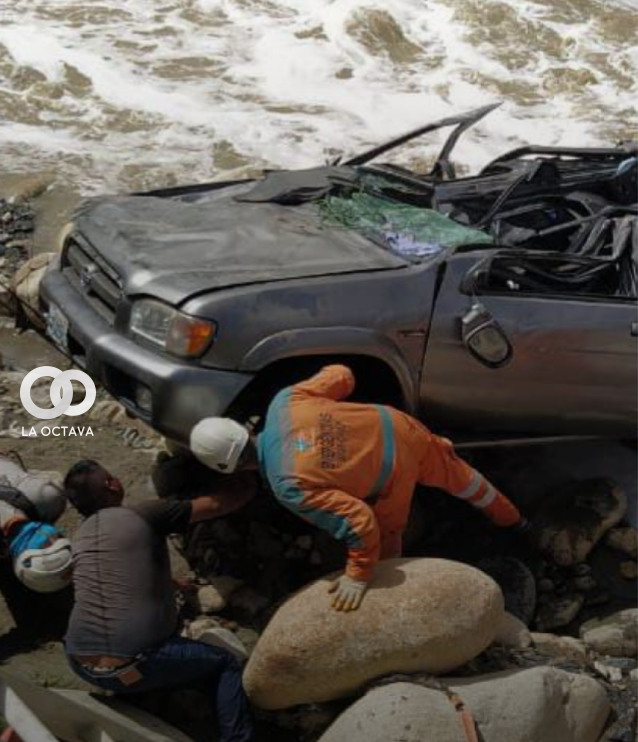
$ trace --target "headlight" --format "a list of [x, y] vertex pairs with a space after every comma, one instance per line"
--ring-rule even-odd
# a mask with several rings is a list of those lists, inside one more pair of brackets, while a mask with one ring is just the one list
[[148, 342], [173, 354], [183, 357], [196, 357], [201, 355], [209, 346], [215, 335], [216, 326], [213, 322], [190, 316], [156, 300], [142, 300], [135, 302], [132, 309], [129, 325], [130, 334], [142, 338]]

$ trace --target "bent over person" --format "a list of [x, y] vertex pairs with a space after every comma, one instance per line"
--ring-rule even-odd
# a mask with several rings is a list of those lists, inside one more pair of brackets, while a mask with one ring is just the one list
[[280, 503], [299, 516], [348, 544], [348, 557], [345, 574], [332, 585], [333, 605], [337, 610], [357, 610], [378, 560], [401, 556], [403, 536], [416, 483], [440, 488], [478, 508], [498, 527], [521, 527], [525, 521], [515, 506], [477, 471], [456, 455], [450, 441], [435, 435], [414, 418], [389, 406], [351, 403], [342, 401], [354, 391], [355, 379], [350, 369], [341, 365], [326, 366], [314, 377], [280, 391], [269, 406], [263, 432], [252, 442], [247, 430], [234, 421], [223, 418], [207, 418], [197, 423], [191, 434], [191, 449], [198, 459], [217, 471], [230, 472], [243, 468], [259, 468]]
[[91, 684], [116, 693], [134, 693], [206, 682], [215, 707], [222, 742], [248, 742], [253, 739], [248, 707], [241, 680], [242, 667], [228, 650], [180, 637], [177, 633], [178, 618], [166, 539], [169, 534], [184, 532], [190, 523], [222, 516], [239, 508], [252, 498], [252, 493], [200, 497], [189, 501], [166, 500], [146, 502], [132, 507], [121, 507], [124, 495], [122, 484], [95, 461], [83, 461], [75, 465], [66, 476], [65, 487], [69, 500], [86, 519], [72, 538], [75, 600], [65, 640], [65, 648], [71, 666], [78, 675]]

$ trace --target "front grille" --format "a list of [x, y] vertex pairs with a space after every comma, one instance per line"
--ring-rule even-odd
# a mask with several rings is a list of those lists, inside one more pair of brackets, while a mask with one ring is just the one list
[[82, 294], [93, 308], [112, 326], [114, 323], [117, 306], [122, 295], [121, 280], [115, 271], [91, 248], [84, 243], [79, 242], [72, 238], [69, 242], [64, 252], [62, 262], [62, 271], [65, 276], [78, 292]]

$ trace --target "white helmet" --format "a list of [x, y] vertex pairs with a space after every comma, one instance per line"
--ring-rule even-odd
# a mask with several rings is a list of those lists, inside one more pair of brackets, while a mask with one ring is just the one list
[[70, 584], [72, 563], [71, 544], [67, 538], [59, 538], [52, 545], [39, 549], [28, 549], [22, 552], [14, 561], [14, 571], [18, 579], [28, 588], [39, 593], [50, 593], [58, 591]]
[[193, 427], [190, 437], [190, 447], [194, 455], [201, 463], [218, 472], [231, 473], [235, 471], [242, 453], [249, 440], [249, 434], [245, 427], [233, 420], [228, 418], [211, 417], [203, 419]]

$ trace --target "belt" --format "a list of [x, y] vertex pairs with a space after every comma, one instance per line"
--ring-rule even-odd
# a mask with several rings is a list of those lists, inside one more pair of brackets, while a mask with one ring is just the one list
[[143, 677], [138, 669], [138, 665], [143, 659], [143, 654], [132, 658], [127, 658], [103, 656], [79, 656], [71, 655], [71, 659], [78, 664], [96, 680], [100, 678], [105, 679], [118, 679], [124, 686], [129, 686], [138, 682]]
[[139, 658], [124, 657], [112, 657], [100, 655], [72, 655], [73, 660], [84, 667], [101, 670], [114, 670], [137, 662]]

